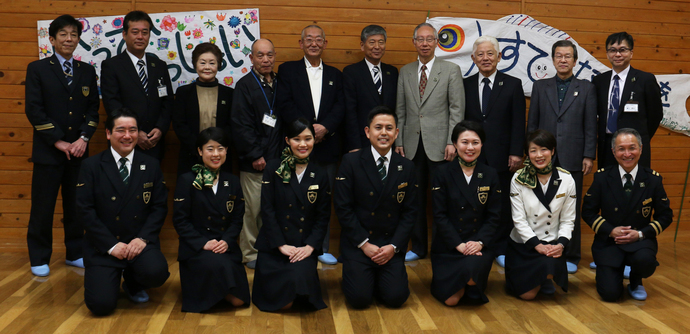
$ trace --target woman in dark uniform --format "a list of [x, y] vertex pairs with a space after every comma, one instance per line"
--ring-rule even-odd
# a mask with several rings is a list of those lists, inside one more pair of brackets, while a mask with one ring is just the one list
[[431, 292], [434, 297], [449, 306], [457, 305], [463, 296], [477, 302], [489, 302], [484, 294], [495, 253], [490, 249], [498, 223], [501, 210], [499, 180], [496, 170], [478, 161], [485, 137], [485, 132], [479, 123], [465, 120], [455, 126], [451, 138], [458, 154], [458, 162], [451, 162], [439, 167], [432, 184], [432, 191], [434, 222], [434, 233], [431, 251], [433, 277], [431, 285]]
[[526, 146], [528, 157], [524, 163], [525, 167], [517, 171], [511, 182], [510, 194], [514, 227], [511, 233], [506, 256], [506, 281], [508, 290], [525, 300], [534, 299], [538, 292], [553, 294], [555, 290], [552, 280], [565, 291], [567, 291], [568, 277], [566, 262], [563, 252], [571, 237], [576, 215], [576, 190], [574, 180], [566, 170], [552, 167], [552, 158], [555, 153], [556, 139], [550, 132], [543, 130], [536, 130], [527, 135]]
[[242, 256], [236, 240], [241, 230], [244, 211], [244, 200], [239, 180], [234, 174], [219, 170], [226, 160], [227, 140], [223, 130], [217, 127], [211, 127], [200, 132], [197, 139], [197, 152], [204, 164], [196, 164], [192, 169], [178, 178], [175, 193], [173, 223], [179, 237], [179, 246], [178, 257], [182, 291], [182, 311], [191, 312], [202, 312], [208, 310], [222, 300], [226, 300], [234, 306], [248, 305], [250, 301], [249, 287], [245, 269], [241, 262]]
[[292, 307], [295, 302], [317, 309], [322, 309], [326, 307], [321, 295], [321, 289], [317, 269], [317, 256], [321, 254], [321, 247], [331, 212], [328, 176], [326, 172], [313, 163], [309, 163], [309, 156], [314, 146], [314, 128], [305, 118], [299, 118], [287, 126], [285, 139], [288, 145], [281, 154], [281, 160], [271, 160], [265, 168], [261, 195], [262, 218], [263, 222], [255, 246], [259, 250], [253, 284], [253, 302], [261, 311], [275, 311]]
[[[188, 172], [197, 161], [198, 154], [195, 145], [199, 132], [209, 127], [219, 127], [223, 129], [227, 138], [231, 140], [231, 129], [230, 116], [233, 93], [233, 89], [218, 83], [216, 76], [222, 61], [222, 53], [216, 45], [209, 43], [201, 43], [196, 46], [192, 54], [192, 62], [198, 76], [195, 82], [179, 87], [176, 92], [172, 118], [172, 124], [176, 135], [180, 142], [180, 147], [178, 165], [178, 176]], [[232, 163], [229, 161], [223, 166], [223, 170], [232, 171]]]

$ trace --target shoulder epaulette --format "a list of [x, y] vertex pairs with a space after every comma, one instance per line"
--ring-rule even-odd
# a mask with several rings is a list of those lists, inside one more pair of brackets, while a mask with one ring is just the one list
[[651, 170], [651, 174], [655, 175], [656, 176], [660, 177], [660, 174], [654, 170]]
[[565, 173], [569, 175], [571, 174], [570, 172], [566, 170], [561, 167], [557, 167], [557, 171], [558, 170], [561, 172]]
[[597, 170], [597, 173], [602, 172], [606, 169], [605, 168], [601, 168]]

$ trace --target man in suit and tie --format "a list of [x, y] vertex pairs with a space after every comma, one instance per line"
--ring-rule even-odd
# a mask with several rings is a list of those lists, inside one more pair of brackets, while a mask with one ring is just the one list
[[568, 273], [575, 273], [581, 256], [580, 202], [582, 197], [583, 176], [591, 172], [596, 152], [597, 137], [596, 132], [597, 117], [596, 104], [596, 93], [594, 85], [588, 81], [575, 78], [572, 72], [578, 58], [577, 48], [570, 40], [561, 40], [554, 43], [552, 47], [552, 59], [557, 72], [555, 77], [538, 81], [534, 83], [531, 95], [527, 129], [531, 132], [537, 129], [543, 129], [552, 133], [557, 139], [556, 157], [554, 162], [556, 166], [566, 169], [574, 179], [577, 193], [575, 226], [569, 243], [565, 250]]
[[101, 91], [104, 106], [107, 114], [124, 107], [136, 112], [139, 118], [139, 132], [138, 146], [143, 152], [162, 161], [164, 152], [164, 138], [170, 126], [173, 104], [173, 95], [171, 82], [166, 63], [152, 54], [146, 54], [146, 48], [149, 43], [150, 34], [153, 24], [149, 15], [141, 11], [132, 11], [125, 16], [123, 22], [123, 38], [126, 44], [126, 51], [112, 58], [103, 61], [101, 75]]
[[613, 135], [614, 141], [609, 144], [618, 164], [603, 168], [596, 172], [591, 186], [585, 195], [583, 203], [582, 216], [585, 221], [596, 233], [592, 246], [592, 254], [597, 265], [596, 278], [597, 291], [604, 301], [615, 302], [623, 295], [624, 266], [631, 266], [630, 279], [627, 290], [633, 299], [644, 300], [648, 297], [641, 279], [651, 277], [659, 264], [656, 258], [658, 249], [657, 236], [672, 223], [673, 213], [659, 173], [638, 163], [645, 148], [642, 143], [642, 138], [638, 131], [630, 128], [620, 128]]
[[526, 104], [521, 80], [496, 70], [502, 55], [498, 42], [494, 36], [480, 36], [473, 45], [472, 59], [479, 72], [465, 79], [466, 119], [481, 123], [486, 133], [486, 138], [480, 158], [483, 162], [497, 170], [501, 187], [501, 218], [496, 233], [495, 247], [497, 256], [496, 261], [501, 267], [505, 267], [505, 253], [508, 241], [513, 225], [509, 192], [511, 179], [515, 171], [521, 167], [525, 137], [525, 118]]
[[340, 242], [343, 262], [342, 290], [347, 301], [355, 308], [365, 308], [371, 304], [375, 296], [387, 307], [399, 307], [409, 298], [409, 289], [403, 254], [408, 242], [410, 233], [419, 210], [419, 203], [416, 198], [418, 191], [413, 163], [393, 151], [392, 147], [399, 132], [395, 112], [385, 106], [378, 106], [371, 110], [369, 117], [369, 124], [364, 130], [372, 146], [344, 155], [335, 184], [334, 195], [335, 209], [342, 229]]
[[52, 238], [53, 218], [58, 192], [62, 188], [63, 224], [65, 234], [66, 264], [83, 268], [82, 250], [83, 238], [83, 229], [82, 220], [76, 218], [75, 187], [82, 160], [88, 156], [88, 143], [98, 124], [99, 101], [96, 74], [93, 67], [71, 57], [80, 40], [83, 25], [70, 15], [62, 15], [51, 22], [49, 29], [49, 38], [55, 52], [53, 56], [30, 63], [27, 68], [25, 91], [25, 110], [27, 117], [34, 128], [33, 135], [32, 160], [34, 164], [32, 178], [30, 219], [28, 224], [27, 239], [32, 273], [37, 276], [49, 276], [49, 265], [52, 252]]
[[420, 188], [421, 208], [412, 233], [412, 248], [406, 255], [405, 261], [411, 261], [425, 257], [428, 251], [427, 198], [427, 189], [437, 167], [443, 163], [455, 159], [456, 153], [450, 137], [455, 125], [464, 119], [465, 103], [462, 75], [460, 67], [455, 64], [436, 58], [434, 53], [437, 43], [437, 31], [431, 24], [423, 23], [416, 26], [413, 36], [413, 42], [418, 54], [418, 60], [406, 65], [401, 69], [398, 81], [396, 111], [399, 122], [400, 133], [396, 141], [396, 152], [414, 162], [417, 178]]
[[141, 303], [148, 301], [149, 297], [145, 289], [162, 286], [169, 276], [167, 261], [160, 250], [159, 234], [167, 213], [167, 190], [158, 160], [134, 150], [139, 134], [137, 115], [126, 108], [113, 110], [106, 121], [106, 135], [111, 147], [84, 161], [77, 184], [77, 204], [79, 219], [83, 221], [85, 230], [84, 241], [84, 260], [86, 268], [84, 279], [84, 297], [86, 305], [94, 315], [106, 315], [112, 313], [116, 306], [120, 288], [121, 277], [124, 276], [123, 288], [128, 298], [134, 302]]
[[345, 102], [345, 116], [347, 140], [346, 148], [350, 151], [366, 148], [370, 144], [363, 129], [368, 126], [368, 114], [375, 106], [384, 105], [395, 111], [396, 106], [398, 71], [396, 67], [383, 63], [381, 59], [385, 53], [387, 37], [385, 29], [378, 25], [369, 25], [362, 30], [360, 46], [365, 58], [359, 62], [345, 67], [343, 71]]
[[607, 58], [611, 63], [613, 71], [608, 71], [593, 78], [593, 82], [596, 88], [598, 100], [598, 134], [599, 142], [598, 167], [605, 167], [616, 163], [614, 156], [608, 146], [612, 139], [612, 135], [617, 129], [628, 127], [637, 130], [641, 136], [644, 149], [640, 158], [640, 165], [647, 167], [651, 167], [651, 149], [650, 142], [658, 127], [663, 117], [663, 111], [660, 88], [654, 75], [631, 67], [630, 62], [633, 56], [634, 41], [632, 36], [624, 31], [607, 36], [606, 45]]
[[[337, 166], [341, 151], [340, 143], [344, 113], [343, 76], [339, 70], [322, 62], [321, 55], [328, 44], [323, 29], [316, 25], [309, 25], [302, 30], [299, 44], [304, 53], [304, 58], [299, 60], [286, 62], [280, 65], [278, 72], [281, 78], [278, 82], [277, 102], [278, 108], [282, 114], [284, 124], [288, 124], [300, 117], [312, 120], [315, 132], [315, 145], [311, 156], [314, 161], [327, 171], [332, 190]], [[328, 252], [330, 224], [323, 245], [323, 255], [319, 256], [319, 261], [328, 264], [337, 264], [336, 258]]]

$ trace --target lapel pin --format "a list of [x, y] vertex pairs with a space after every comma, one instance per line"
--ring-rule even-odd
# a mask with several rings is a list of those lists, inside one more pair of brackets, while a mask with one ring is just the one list
[[403, 166], [402, 165], [398, 165], [397, 168], [399, 172], [403, 171]]
[[483, 173], [478, 173], [477, 177], [479, 178], [483, 178]]
[[155, 63], [151, 63], [151, 66], [154, 67], [155, 67]]
[[634, 76], [631, 81], [631, 82], [635, 82], [636, 80], [636, 79]]
[[555, 185], [553, 186], [558, 186], [559, 185], [559, 181], [558, 180], [554, 180], [553, 184]]
[[50, 63], [52, 65], [56, 64], [51, 60]]
[[434, 78], [434, 82], [437, 82], [439, 80], [436, 78]]
[[578, 91], [575, 91], [574, 94], [575, 97], [577, 97], [579, 93]]
[[145, 169], [146, 171], [146, 165], [140, 165], [140, 170], [144, 171]]
[[224, 187], [228, 187], [229, 185], [229, 181], [224, 181]]
[[333, 81], [329, 81], [329, 85], [332, 86], [333, 85]]
[[503, 81], [501, 81], [500, 83], [499, 81], [499, 86], [503, 86]]
[[386, 75], [390, 75], [390, 72], [388, 71], [387, 70]]
[[224, 105], [226, 105], [226, 101], [225, 100], [221, 100], [221, 104]]
[[310, 176], [311, 178], [315, 178], [315, 173], [314, 172], [310, 172]]
[[644, 187], [645, 187], [645, 186], [644, 182], [640, 182], [640, 186], [641, 188]]

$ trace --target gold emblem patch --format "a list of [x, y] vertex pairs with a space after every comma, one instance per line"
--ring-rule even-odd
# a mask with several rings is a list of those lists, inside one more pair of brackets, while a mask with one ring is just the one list
[[649, 217], [649, 216], [651, 212], [651, 206], [646, 206], [642, 208], [642, 213], [645, 218]]
[[88, 86], [82, 86], [82, 94], [86, 97], [88, 97], [90, 92], [90, 87]]
[[484, 192], [478, 194], [478, 198], [480, 202], [482, 205], [485, 204], [488, 198], [488, 193]]
[[308, 191], [307, 193], [307, 197], [310, 203], [313, 204], [314, 204], [317, 198], [317, 192], [315, 191]]
[[405, 195], [405, 191], [401, 191], [397, 193], [397, 199], [398, 203], [402, 203], [402, 202], [404, 199]]
[[233, 211], [234, 207], [234, 201], [230, 200], [231, 201], [227, 201], [226, 204], [227, 211], [230, 213]]
[[147, 204], [148, 204], [150, 200], [151, 196], [151, 192], [149, 191], [143, 193], [143, 199], [146, 205]]

